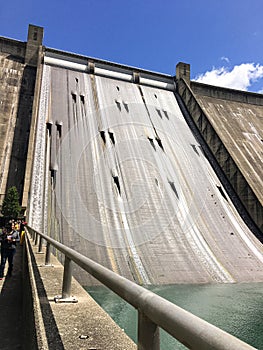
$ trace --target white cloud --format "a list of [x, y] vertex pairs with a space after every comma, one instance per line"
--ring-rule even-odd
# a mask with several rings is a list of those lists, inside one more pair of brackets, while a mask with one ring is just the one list
[[223, 61], [226, 61], [228, 64], [230, 62], [229, 58], [224, 56], [223, 55], [220, 59]]
[[263, 66], [259, 64], [249, 63], [242, 63], [244, 64], [237, 65], [231, 70], [225, 67], [215, 68], [200, 75], [193, 80], [203, 83], [219, 86], [242, 90], [247, 90], [250, 85], [254, 82], [258, 81], [259, 79], [263, 78]]

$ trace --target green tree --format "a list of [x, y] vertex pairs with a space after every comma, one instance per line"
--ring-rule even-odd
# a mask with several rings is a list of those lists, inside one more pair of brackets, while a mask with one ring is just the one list
[[16, 187], [14, 186], [12, 187], [10, 187], [6, 193], [5, 198], [4, 198], [1, 211], [4, 217], [12, 219], [17, 219], [18, 216], [21, 210], [21, 208], [19, 202], [19, 195]]

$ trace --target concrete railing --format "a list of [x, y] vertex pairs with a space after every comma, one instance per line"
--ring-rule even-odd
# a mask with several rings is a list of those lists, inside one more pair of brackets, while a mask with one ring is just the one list
[[65, 301], [71, 297], [72, 261], [82, 268], [138, 310], [138, 343], [137, 348], [140, 350], [160, 350], [159, 327], [167, 332], [188, 348], [195, 350], [245, 350], [256, 349], [233, 336], [218, 328], [150, 291], [123, 277], [117, 274], [46, 235], [36, 231], [32, 228], [26, 227], [35, 243], [38, 247], [38, 252], [42, 251], [43, 240], [46, 241], [45, 265], [50, 264], [50, 247], [51, 245], [65, 255], [62, 291], [61, 299]]

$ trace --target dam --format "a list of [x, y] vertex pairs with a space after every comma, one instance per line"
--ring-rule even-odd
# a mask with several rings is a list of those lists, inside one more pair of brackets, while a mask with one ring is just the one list
[[[176, 75], [172, 76], [49, 48], [43, 46], [43, 28], [29, 24], [27, 43], [0, 37], [0, 168], [0, 205], [11, 185], [17, 187], [22, 208], [21, 214], [28, 221], [33, 240], [38, 231], [46, 238], [46, 261], [49, 239], [69, 250], [72, 257], [79, 254], [108, 268], [106, 275], [115, 272], [119, 278], [126, 277], [130, 292], [147, 293], [139, 285], [146, 286], [148, 290], [170, 291], [181, 290], [183, 296], [188, 295], [193, 305], [205, 311], [199, 302], [206, 296], [222, 291], [218, 306], [212, 301], [214, 309], [236, 305], [234, 290], [241, 290], [247, 307], [258, 302], [257, 294], [262, 288], [263, 275], [262, 224], [262, 123], [263, 95], [201, 84], [190, 80], [190, 64], [179, 62], [176, 66]], [[27, 325], [25, 332], [25, 348], [44, 348], [71, 349], [83, 345], [81, 338], [75, 339], [77, 330], [91, 335], [89, 344], [109, 348], [135, 348], [135, 344], [116, 326], [91, 301], [77, 283], [72, 283], [80, 301], [74, 309], [70, 305], [62, 306], [53, 302], [62, 274], [62, 267], [57, 260], [69, 267], [68, 256], [63, 256], [60, 249], [53, 249], [52, 265], [44, 264], [40, 244], [38, 249], [26, 244], [20, 251], [20, 259], [28, 257], [28, 266], [20, 265], [23, 282], [23, 324]], [[260, 347], [260, 312], [255, 304], [256, 312], [247, 312], [248, 317], [236, 322], [238, 326], [247, 324], [248, 318], [254, 318], [253, 331], [241, 327], [243, 334], [233, 332], [238, 338]], [[73, 268], [73, 276], [91, 292], [100, 290], [100, 282], [75, 264]], [[1, 302], [8, 299], [9, 282], [21, 282], [18, 274], [14, 280], [1, 282]], [[36, 272], [36, 282], [41, 284], [40, 295], [32, 288], [31, 295], [26, 287], [32, 277], [30, 271]], [[204, 343], [211, 344], [210, 324], [206, 324]], [[151, 319], [162, 328], [157, 319], [162, 309], [157, 308]], [[197, 350], [200, 337], [192, 337], [191, 342]], [[139, 311], [139, 323], [143, 323], [145, 309]], [[113, 340], [109, 346], [109, 329], [114, 329]], [[229, 338], [228, 348], [233, 340], [224, 332], [223, 341]], [[181, 341], [189, 345], [189, 332]], [[11, 316], [11, 305], [4, 305], [9, 311], [7, 317]], [[152, 349], [152, 347], [139, 345], [138, 349]], [[237, 349], [240, 344], [234, 341], [232, 349]], [[252, 348], [242, 342], [242, 348]], [[229, 299], [225, 304], [222, 295]], [[69, 318], [78, 322], [67, 322]], [[223, 315], [222, 326], [226, 323]]]
[[[141, 285], [255, 282], [263, 282], [262, 227], [262, 120], [263, 95], [209, 86], [190, 81], [190, 66], [180, 62], [176, 68], [176, 77], [42, 47], [43, 28], [30, 26], [27, 44], [2, 38], [1, 52], [2, 78], [7, 86], [2, 89], [2, 106], [8, 115], [11, 110], [13, 120], [2, 124], [2, 172], [1, 193], [3, 198], [6, 188], [17, 182], [25, 212], [30, 226], [50, 236], [117, 273]], [[97, 283], [77, 268], [74, 274], [83, 286]], [[21, 135], [19, 145], [15, 132]], [[18, 102], [10, 104], [11, 96]], [[31, 115], [21, 111], [30, 109]], [[18, 177], [11, 177], [14, 171]]]

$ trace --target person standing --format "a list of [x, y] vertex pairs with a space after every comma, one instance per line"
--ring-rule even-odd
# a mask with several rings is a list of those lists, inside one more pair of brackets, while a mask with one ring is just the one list
[[27, 222], [23, 221], [20, 224], [19, 232], [20, 238], [20, 245], [23, 245], [25, 238], [25, 227], [27, 224]]
[[0, 275], [0, 279], [3, 279], [4, 275], [4, 272], [6, 261], [8, 261], [8, 271], [7, 276], [10, 277], [12, 276], [13, 266], [13, 260], [16, 250], [16, 243], [20, 240], [18, 231], [16, 231], [14, 225], [12, 225], [12, 230], [8, 234], [8, 230], [5, 228], [3, 228], [2, 233], [0, 237], [1, 243], [1, 256]]

